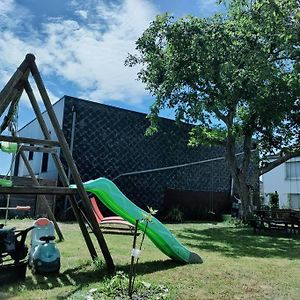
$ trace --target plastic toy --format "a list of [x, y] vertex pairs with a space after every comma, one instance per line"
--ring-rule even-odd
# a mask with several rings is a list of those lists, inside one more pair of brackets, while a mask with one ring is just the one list
[[59, 272], [60, 266], [60, 253], [54, 241], [55, 240], [54, 231], [54, 223], [46, 218], [41, 218], [34, 222], [33, 227], [31, 238], [31, 247], [29, 255], [28, 266], [32, 269], [33, 273], [42, 273], [40, 274], [49, 273], [54, 273]]
[[22, 280], [25, 279], [27, 263], [26, 256], [27, 258], [28, 249], [25, 243], [26, 238], [27, 234], [33, 227], [28, 228], [24, 230], [17, 230], [14, 228], [7, 228], [0, 224], [0, 282], [1, 284], [14, 282], [18, 280]]

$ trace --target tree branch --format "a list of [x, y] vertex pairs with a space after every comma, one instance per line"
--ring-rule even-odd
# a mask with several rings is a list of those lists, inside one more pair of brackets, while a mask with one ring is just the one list
[[213, 109], [213, 111], [220, 120], [222, 120], [226, 125], [226, 122], [227, 120], [225, 115], [220, 112], [221, 111], [217, 109]]
[[300, 156], [300, 150], [297, 151], [288, 153], [281, 157], [280, 157], [273, 161], [269, 163], [264, 167], [260, 170], [260, 175], [262, 175], [270, 171], [276, 167], [280, 165], [290, 159], [296, 157]]
[[274, 62], [284, 60], [294, 60], [298, 58], [300, 58], [300, 54], [296, 54], [298, 55], [290, 56], [283, 56], [275, 58], [269, 60], [270, 62]]

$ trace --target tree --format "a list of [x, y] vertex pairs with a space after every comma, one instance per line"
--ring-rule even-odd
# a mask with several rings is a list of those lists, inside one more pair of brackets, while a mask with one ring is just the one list
[[[299, 126], [300, 116], [299, 112], [300, 104], [300, 17], [299, 0], [233, 0], [228, 2], [226, 14], [217, 14], [209, 18], [199, 18], [190, 16], [176, 20], [168, 15], [157, 16], [136, 43], [137, 55], [129, 54], [125, 63], [127, 66], [141, 65], [138, 77], [155, 98], [149, 116], [152, 124], [147, 133], [154, 133], [157, 129], [158, 115], [161, 109], [168, 108], [175, 110], [177, 120], [195, 124], [190, 136], [190, 144], [224, 145], [227, 162], [242, 201], [242, 207], [246, 217], [249, 213], [250, 202], [249, 191], [249, 167], [253, 158], [257, 157], [257, 152], [252, 149], [256, 147], [259, 152], [259, 169], [255, 175], [257, 180], [260, 175], [291, 158], [300, 155], [300, 130]], [[280, 153], [279, 158], [271, 163], [266, 160], [268, 154]], [[235, 155], [241, 148], [244, 154], [242, 158]]]

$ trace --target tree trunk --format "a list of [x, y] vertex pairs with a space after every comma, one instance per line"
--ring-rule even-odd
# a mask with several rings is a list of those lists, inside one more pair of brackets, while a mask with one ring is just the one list
[[248, 219], [250, 215], [252, 210], [252, 206], [250, 194], [249, 187], [244, 179], [245, 178], [240, 178], [240, 183], [241, 184], [237, 185], [237, 189], [238, 189], [241, 202], [241, 211], [240, 215], [241, 219], [246, 220]]
[[244, 220], [248, 219], [250, 215], [252, 210], [252, 206], [249, 187], [250, 187], [247, 183], [247, 178], [249, 174], [249, 166], [251, 161], [252, 147], [252, 132], [247, 132], [244, 137], [244, 140], [242, 145], [243, 153], [243, 157], [239, 160], [236, 154], [236, 150], [241, 142], [237, 142], [236, 136], [233, 133], [234, 131], [232, 127], [233, 125], [233, 113], [227, 122], [228, 134], [226, 144], [226, 159], [228, 163], [230, 171], [239, 194], [239, 199], [241, 200], [240, 211], [239, 213], [241, 218]]
[[231, 174], [233, 178], [234, 184], [237, 190], [239, 195], [238, 196], [241, 201], [239, 216], [244, 220], [248, 219], [250, 215], [252, 210], [252, 206], [249, 188], [249, 186], [247, 183], [247, 177], [246, 172], [242, 172], [237, 163], [235, 154], [231, 155], [231, 157], [227, 153], [227, 160]]

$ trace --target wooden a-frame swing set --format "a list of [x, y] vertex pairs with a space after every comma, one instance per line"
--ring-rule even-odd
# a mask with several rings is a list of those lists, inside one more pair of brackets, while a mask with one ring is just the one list
[[[39, 195], [39, 201], [43, 201], [47, 210], [48, 216], [54, 223], [56, 231], [60, 240], [63, 240], [63, 236], [45, 197], [45, 195], [53, 194], [60, 195], [66, 195], [69, 199], [90, 254], [93, 260], [98, 257], [97, 253], [85, 223], [87, 221], [96, 238], [102, 252], [109, 271], [113, 272], [115, 267], [102, 232], [95, 217], [90, 200], [83, 186], [79, 173], [64, 135], [58, 121], [35, 61], [35, 56], [32, 54], [27, 54], [24, 60], [16, 71], [4, 87], [0, 93], [0, 118], [8, 108], [8, 115], [5, 119], [10, 120], [10, 114], [14, 112], [16, 107], [25, 89], [45, 139], [37, 139], [20, 137], [15, 133], [10, 136], [1, 134], [8, 124], [2, 125], [0, 134], [0, 142], [18, 143], [20, 156], [24, 162], [32, 181], [33, 185], [29, 187], [12, 186], [0, 187], [0, 194], [30, 194]], [[25, 153], [30, 147], [30, 151], [41, 152], [46, 152], [51, 154], [59, 175], [63, 187], [57, 187], [41, 186], [35, 176], [31, 166]], [[37, 87], [52, 126], [57, 136], [57, 141], [52, 141], [46, 124], [30, 83], [28, 79], [31, 74]], [[60, 147], [77, 189], [73, 189], [69, 188], [69, 181], [59, 156], [56, 151], [56, 147]], [[76, 193], [81, 197], [85, 212], [81, 210], [76, 199]]]

